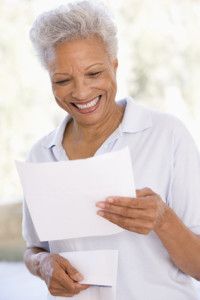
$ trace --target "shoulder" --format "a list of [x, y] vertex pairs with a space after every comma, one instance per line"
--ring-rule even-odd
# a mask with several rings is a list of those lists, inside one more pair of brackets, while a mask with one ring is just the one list
[[166, 149], [171, 149], [174, 154], [178, 159], [182, 159], [184, 157], [188, 155], [197, 157], [199, 162], [199, 151], [195, 141], [193, 137], [188, 129], [181, 119], [170, 113], [159, 110], [144, 107], [140, 105], [141, 109], [146, 111], [151, 115], [152, 125], [149, 137], [153, 137], [153, 139], [157, 144], [161, 144], [165, 145]]
[[154, 134], [160, 134], [164, 135], [167, 134], [188, 135], [188, 131], [182, 121], [175, 116], [169, 113], [163, 111], [150, 108], [142, 105], [130, 97], [127, 97], [118, 102], [120, 105], [125, 106], [125, 118], [126, 127], [128, 123], [130, 129], [134, 132], [142, 132], [148, 129], [148, 133]]
[[147, 108], [151, 115], [152, 121], [152, 135], [156, 136], [158, 142], [160, 138], [160, 140], [170, 144], [175, 152], [179, 149], [181, 149], [181, 151], [186, 152], [189, 150], [193, 149], [192, 151], [198, 152], [197, 146], [190, 132], [182, 120], [175, 116], [170, 113], [154, 109], [151, 109]]
[[170, 151], [173, 153], [180, 149], [184, 152], [191, 151], [198, 152], [197, 146], [191, 134], [182, 121], [175, 116], [167, 112], [146, 107], [133, 100], [130, 96], [121, 100], [119, 104], [125, 107], [124, 119], [122, 122], [122, 127], [124, 132], [128, 132], [138, 136], [139, 141], [144, 141], [149, 144], [157, 147], [161, 147], [167, 151], [167, 149], [171, 149]]
[[165, 136], [169, 138], [169, 139], [173, 144], [175, 148], [182, 144], [182, 146], [188, 147], [189, 143], [190, 145], [195, 144], [194, 140], [191, 134], [185, 124], [177, 117], [176, 116], [166, 112], [155, 110], [149, 110], [151, 111], [152, 119], [152, 128], [157, 132], [159, 132]]
[[187, 136], [188, 132], [188, 131], [184, 123], [177, 117], [167, 112], [162, 111], [153, 109], [147, 109], [150, 111], [152, 118], [152, 124], [153, 128], [158, 129], [160, 129], [168, 131], [172, 133], [183, 135], [186, 134]]

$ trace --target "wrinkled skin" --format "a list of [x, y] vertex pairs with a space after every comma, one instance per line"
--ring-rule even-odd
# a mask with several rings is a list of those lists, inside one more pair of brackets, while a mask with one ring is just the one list
[[37, 248], [28, 249], [34, 252], [38, 251], [35, 257], [35, 271], [38, 276], [44, 280], [50, 292], [53, 296], [72, 297], [77, 294], [78, 294], [83, 290], [87, 289], [90, 285], [79, 284], [77, 281], [83, 280], [83, 275], [78, 272], [70, 263], [70, 262], [61, 256], [56, 254], [51, 254], [47, 252], [40, 252], [41, 249]]

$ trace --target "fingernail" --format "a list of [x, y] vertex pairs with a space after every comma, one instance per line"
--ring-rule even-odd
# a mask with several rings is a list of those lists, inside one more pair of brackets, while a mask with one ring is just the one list
[[100, 216], [104, 216], [104, 213], [101, 211], [97, 211], [97, 214]]
[[114, 199], [112, 198], [107, 198], [106, 201], [110, 203], [113, 203], [114, 201]]
[[105, 208], [105, 203], [101, 202], [99, 202], [95, 205], [100, 208]]
[[73, 277], [75, 281], [80, 281], [84, 279], [83, 275], [79, 273], [76, 273]]

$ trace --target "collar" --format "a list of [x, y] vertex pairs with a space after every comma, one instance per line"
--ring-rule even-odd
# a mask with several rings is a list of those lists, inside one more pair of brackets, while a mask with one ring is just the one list
[[67, 123], [71, 120], [71, 116], [68, 114], [67, 114], [63, 121], [60, 124], [55, 130], [51, 132], [47, 135], [45, 136], [43, 140], [42, 145], [44, 148], [48, 148], [49, 149], [55, 146], [63, 145], [62, 144], [62, 142], [64, 133]]
[[121, 124], [121, 128], [122, 132], [135, 133], [139, 132], [152, 127], [152, 115], [151, 110], [138, 104], [131, 97], [127, 97], [118, 102], [119, 104], [125, 107], [125, 111], [123, 119]]
[[[125, 107], [125, 111], [124, 116], [122, 122], [120, 126], [115, 134], [120, 134], [120, 132], [135, 133], [142, 131], [148, 128], [152, 127], [152, 119], [151, 110], [142, 106], [138, 104], [130, 97], [127, 97], [117, 102], [121, 106]], [[67, 115], [57, 128], [46, 136], [44, 138], [42, 144], [43, 147], [49, 149], [55, 146], [58, 146], [62, 144], [63, 136], [65, 128], [67, 124], [71, 119], [71, 115]]]

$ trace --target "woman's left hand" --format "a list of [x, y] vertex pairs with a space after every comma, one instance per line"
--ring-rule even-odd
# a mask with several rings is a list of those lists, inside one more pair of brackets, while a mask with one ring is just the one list
[[97, 214], [101, 216], [115, 224], [127, 230], [138, 233], [147, 235], [148, 234], [157, 227], [161, 227], [164, 222], [165, 216], [169, 208], [163, 201], [160, 196], [148, 188], [143, 188], [145, 189], [136, 190], [136, 198], [122, 197], [115, 196], [109, 197], [105, 201], [96, 203], [96, 207], [103, 209], [98, 211]]

